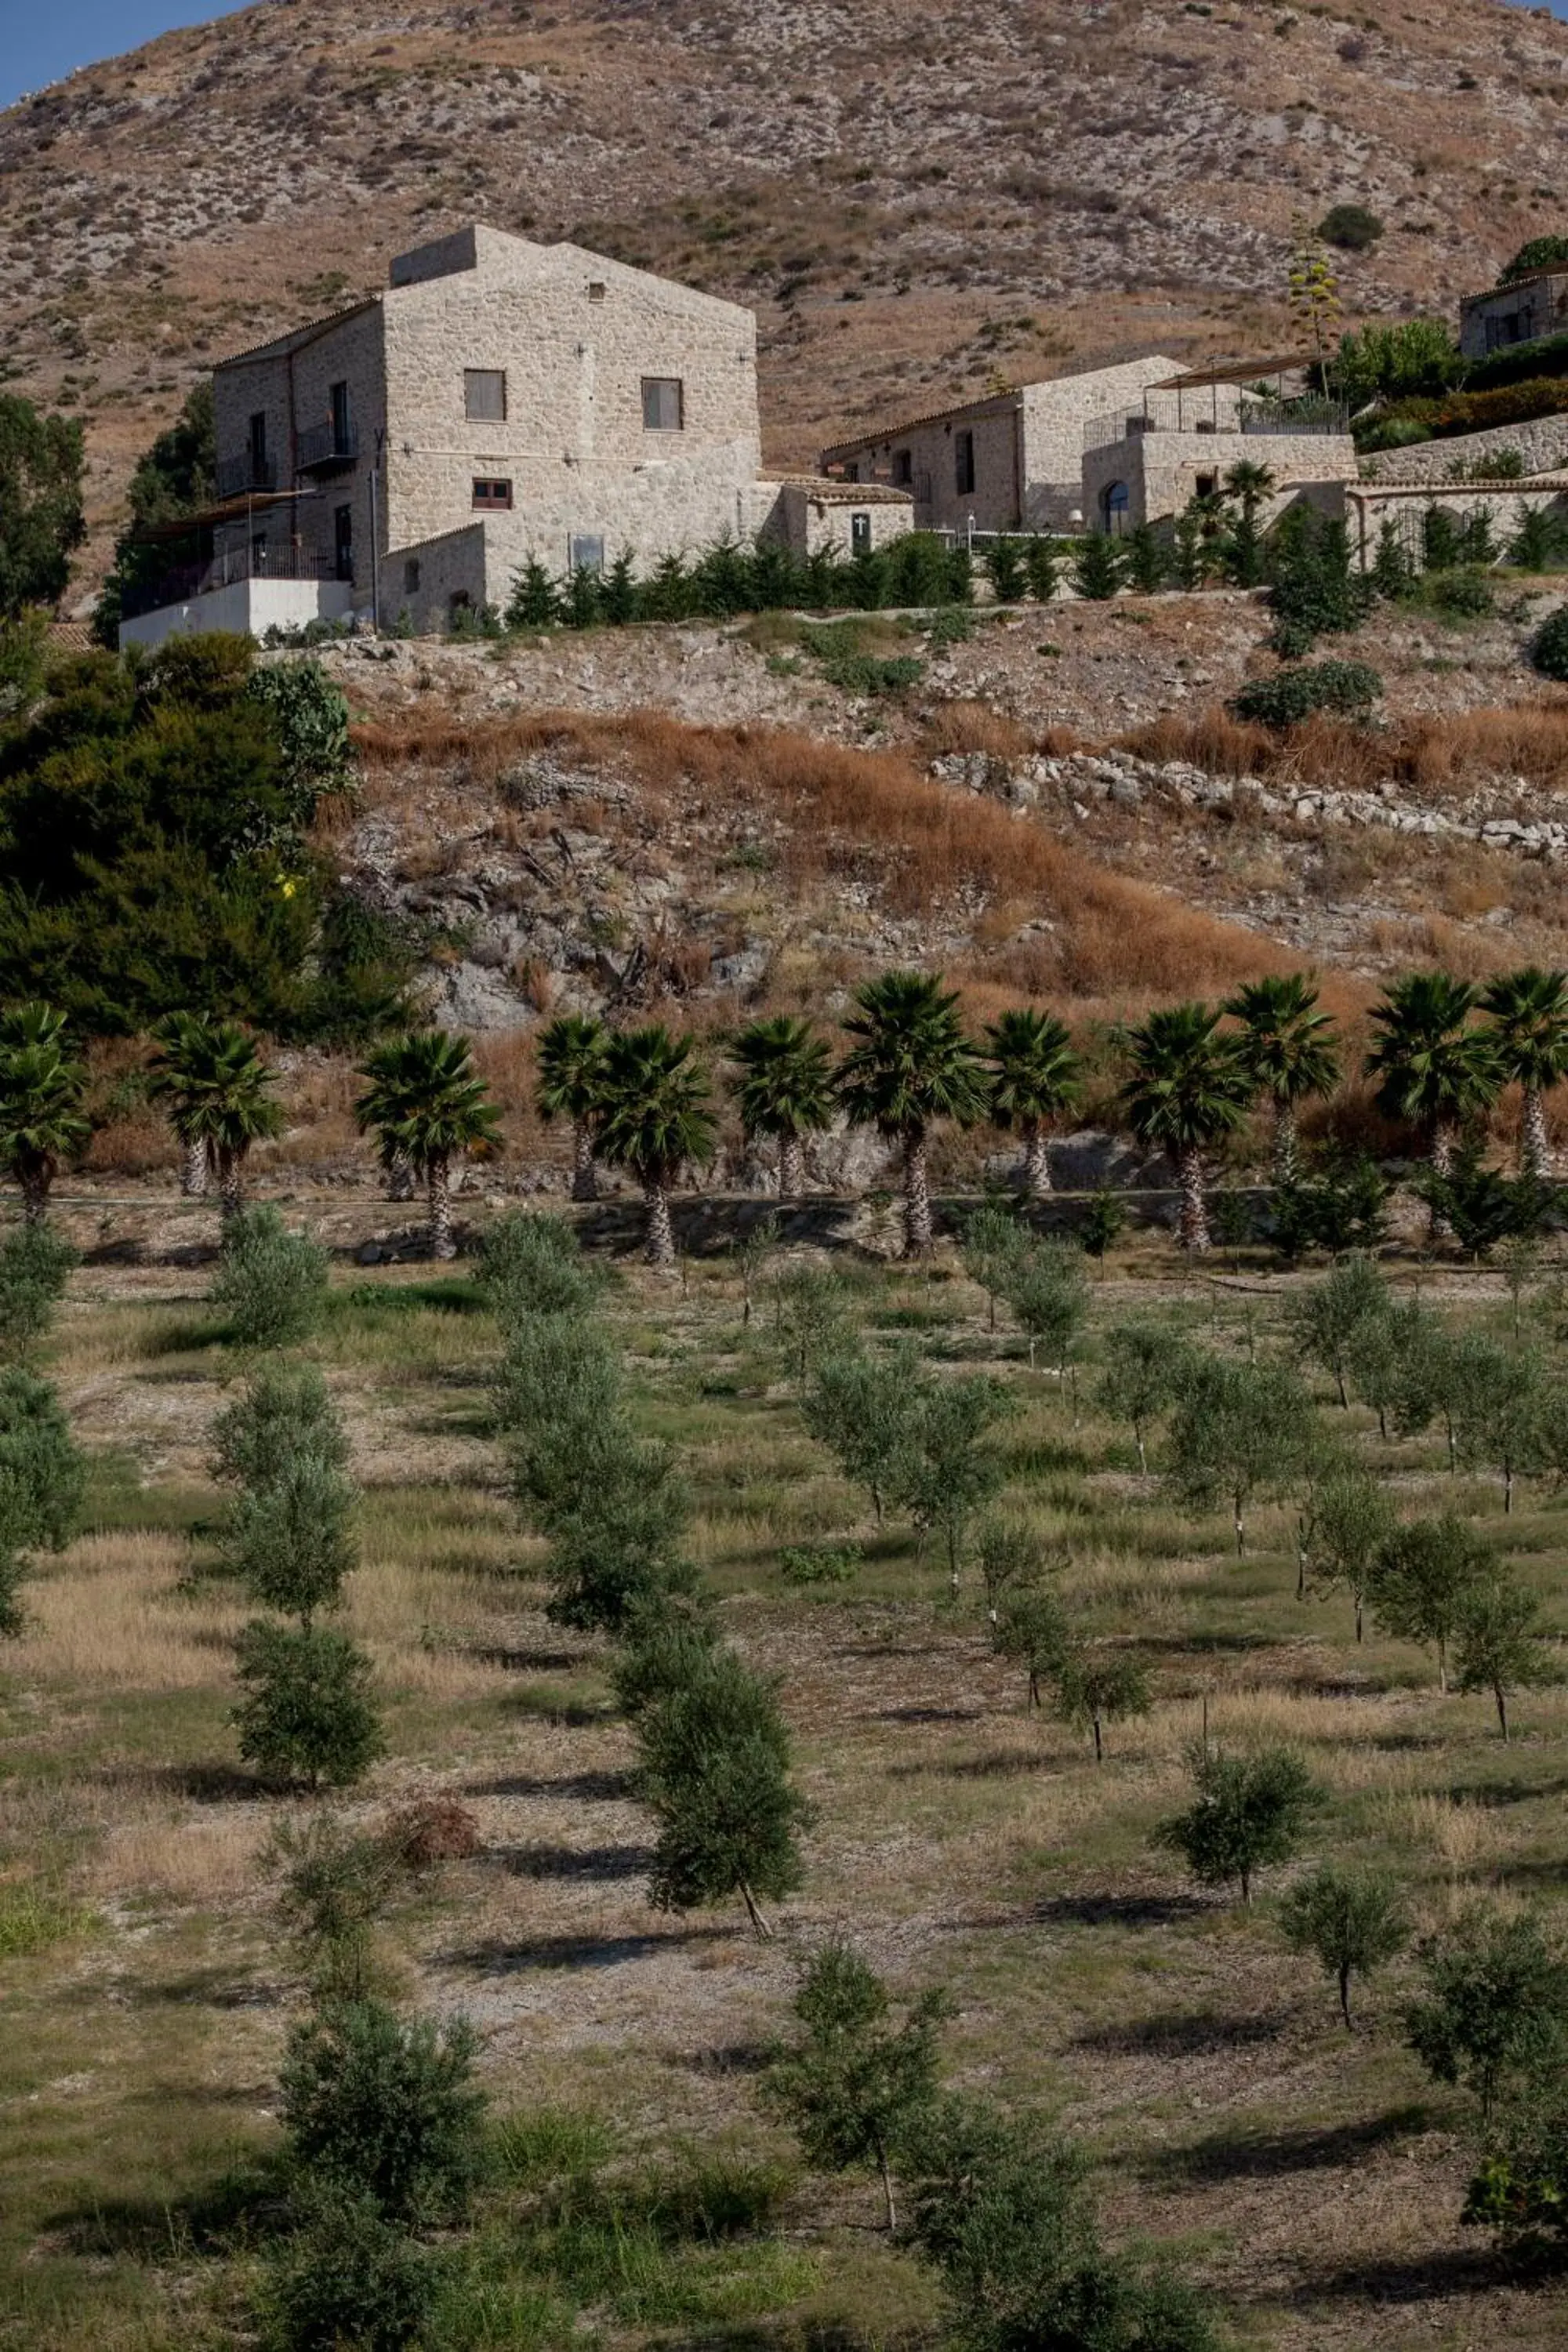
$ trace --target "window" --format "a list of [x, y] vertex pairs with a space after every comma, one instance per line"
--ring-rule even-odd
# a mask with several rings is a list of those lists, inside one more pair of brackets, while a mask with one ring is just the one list
[[574, 572], [583, 572], [598, 575], [605, 569], [605, 541], [603, 535], [573, 535], [569, 541], [569, 569]]
[[411, 558], [405, 561], [404, 567], [404, 587], [405, 593], [418, 593], [421, 582], [421, 566], [418, 559]]
[[334, 509], [334, 555], [335, 575], [340, 582], [352, 582], [354, 575], [353, 552], [353, 508], [345, 505]]
[[606, 297], [606, 284], [602, 281], [590, 281], [587, 289], [588, 299], [592, 302], [603, 302]]
[[859, 470], [858, 463], [853, 461], [847, 464], [844, 470], [844, 479], [849, 483], [858, 483], [859, 479]]
[[643, 377], [641, 390], [644, 429], [651, 431], [680, 431], [683, 427], [683, 383], [679, 378]]
[[911, 486], [913, 479], [912, 450], [905, 448], [894, 452], [892, 476], [895, 485], [902, 487]]
[[1119, 537], [1126, 534], [1129, 520], [1130, 495], [1128, 483], [1119, 480], [1109, 484], [1101, 495], [1101, 517], [1104, 530], [1110, 536]]
[[507, 415], [505, 371], [468, 369], [464, 371], [465, 415], [470, 421], [504, 421]]
[[348, 383], [344, 381], [333, 383], [330, 388], [330, 396], [333, 446], [335, 454], [353, 454], [353, 422]]
[[869, 554], [872, 547], [872, 532], [871, 517], [868, 511], [854, 511], [850, 518], [851, 551], [857, 556]]
[[959, 496], [973, 494], [976, 478], [973, 433], [964, 429], [954, 436], [955, 488]]
[[1195, 477], [1194, 490], [1198, 499], [1209, 499], [1217, 495], [1218, 478], [1215, 473], [1200, 473]]
[[511, 480], [489, 478], [475, 478], [472, 486], [472, 504], [475, 509], [507, 510], [511, 509], [513, 502]]

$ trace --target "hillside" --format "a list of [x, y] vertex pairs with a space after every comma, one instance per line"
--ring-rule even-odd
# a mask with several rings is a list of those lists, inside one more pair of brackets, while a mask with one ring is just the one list
[[270, 0], [79, 74], [0, 116], [0, 379], [85, 417], [98, 553], [133, 459], [202, 370], [226, 351], [383, 282], [391, 253], [473, 215], [547, 238], [567, 235], [753, 304], [761, 316], [770, 462], [796, 463], [858, 420], [1150, 343], [1192, 354], [1271, 348], [1288, 331], [1280, 301], [1292, 215], [1353, 197], [1384, 219], [1382, 244], [1342, 268], [1348, 314], [1448, 307], [1528, 236], [1555, 222], [1568, 85], [1568, 26], [1489, 0], [1451, 0], [1442, 11], [1295, 9], [1248, 0], [1161, 6], [1141, 0], [1027, 0], [992, 9], [918, 0], [776, 0], [763, 12], [734, 0]]

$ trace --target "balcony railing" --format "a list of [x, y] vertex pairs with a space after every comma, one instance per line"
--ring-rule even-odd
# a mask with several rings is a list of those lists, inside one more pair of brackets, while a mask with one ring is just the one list
[[330, 420], [324, 424], [304, 429], [298, 436], [298, 470], [324, 472], [349, 467], [356, 462], [359, 452], [358, 427], [352, 424], [341, 426]]
[[1351, 430], [1347, 405], [1315, 395], [1280, 401], [1243, 398], [1229, 414], [1203, 414], [1194, 402], [1178, 414], [1173, 403], [1158, 414], [1110, 415], [1089, 419], [1083, 427], [1083, 446], [1086, 453], [1137, 437], [1173, 433], [1289, 436], [1344, 436]]
[[247, 580], [265, 579], [302, 581], [334, 580], [340, 575], [333, 554], [252, 542], [217, 551], [208, 559], [173, 569], [152, 583], [126, 589], [122, 598], [121, 617], [131, 619]]
[[277, 488], [277, 466], [272, 458], [247, 451], [241, 456], [218, 460], [216, 469], [216, 494], [221, 499], [239, 496], [250, 491], [269, 492]]

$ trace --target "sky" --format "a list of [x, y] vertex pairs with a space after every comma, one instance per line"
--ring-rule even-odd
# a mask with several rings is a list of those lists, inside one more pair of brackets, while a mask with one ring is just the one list
[[[0, 0], [0, 108], [81, 66], [132, 49], [172, 27], [206, 21], [235, 10], [242, 0]], [[1568, 16], [1568, 0], [1551, 0], [1556, 15]]]
[[221, 0], [0, 0], [0, 108], [79, 68], [133, 48], [174, 27], [201, 23], [235, 11], [241, 0], [226, 6]]

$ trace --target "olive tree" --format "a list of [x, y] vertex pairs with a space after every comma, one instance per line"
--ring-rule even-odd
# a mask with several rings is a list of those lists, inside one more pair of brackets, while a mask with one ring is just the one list
[[1409, 1941], [1410, 1926], [1398, 1887], [1384, 1874], [1347, 1871], [1325, 1864], [1292, 1887], [1280, 1905], [1280, 1925], [1290, 1948], [1315, 1957], [1325, 1972], [1336, 1979], [1344, 2026], [1351, 2030], [1350, 1986], [1353, 1976], [1368, 1977], [1396, 1956]]

